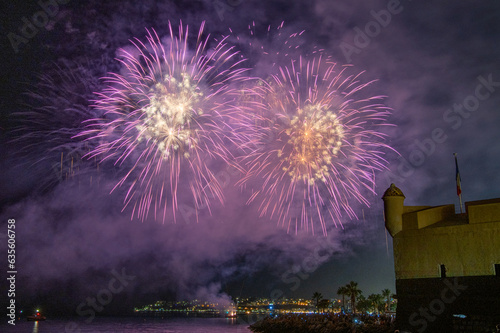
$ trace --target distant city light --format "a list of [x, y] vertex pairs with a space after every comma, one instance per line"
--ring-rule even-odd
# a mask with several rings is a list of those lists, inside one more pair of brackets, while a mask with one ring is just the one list
[[464, 319], [468, 317], [467, 316], [463, 314], [453, 314], [453, 317], [460, 318]]

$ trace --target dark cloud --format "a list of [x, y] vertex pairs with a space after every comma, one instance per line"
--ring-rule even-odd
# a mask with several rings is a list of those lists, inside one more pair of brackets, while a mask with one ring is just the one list
[[[245, 280], [257, 274], [264, 271], [278, 281], [285, 272], [295, 266], [300, 267], [304, 259], [308, 257], [314, 268], [300, 268], [310, 274], [330, 257], [343, 257], [350, 254], [354, 245], [363, 243], [362, 231], [347, 224], [348, 233], [334, 228], [328, 238], [320, 238], [305, 234], [290, 235], [270, 222], [257, 216], [251, 207], [246, 207], [241, 194], [233, 193], [234, 200], [215, 208], [211, 217], [206, 209], [200, 211], [200, 222], [179, 219], [176, 225], [170, 222], [163, 224], [150, 220], [143, 222], [129, 219], [130, 210], [124, 213], [120, 211], [122, 193], [109, 195], [106, 189], [113, 185], [102, 182], [97, 186], [89, 186], [87, 178], [64, 181], [43, 197], [27, 198], [8, 208], [1, 218], [16, 217], [17, 260], [20, 278], [18, 301], [35, 305], [38, 295], [52, 295], [42, 302], [53, 306], [52, 310], [74, 311], [79, 304], [106, 287], [113, 276], [112, 271], [124, 271], [134, 278], [123, 295], [133, 295], [135, 302], [145, 301], [161, 295], [183, 299], [197, 298], [228, 300], [223, 284]], [[261, 296], [269, 296], [276, 282], [261, 286]], [[66, 290], [63, 295], [58, 292], [62, 289]], [[316, 252], [319, 258], [312, 256]]]

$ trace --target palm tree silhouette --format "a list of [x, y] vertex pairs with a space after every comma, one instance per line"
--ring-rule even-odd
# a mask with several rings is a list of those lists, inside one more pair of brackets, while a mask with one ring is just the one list
[[325, 312], [327, 308], [328, 308], [330, 304], [330, 300], [328, 299], [321, 299], [318, 303], [318, 309], [322, 311], [320, 312]]
[[384, 300], [383, 296], [379, 294], [370, 294], [368, 298], [371, 303], [372, 306], [377, 314], [379, 313], [379, 308], [381, 304], [382, 306]]
[[361, 296], [361, 291], [358, 286], [358, 283], [353, 281], [350, 281], [350, 283], [346, 285], [346, 286], [348, 293], [346, 293], [350, 296], [351, 308], [353, 313], [355, 314], [356, 312], [355, 306], [356, 304], [356, 299], [360, 294]]
[[342, 308], [345, 309], [345, 296], [348, 295], [348, 290], [346, 286], [342, 286], [338, 288], [337, 293], [337, 294], [342, 296]]
[[392, 293], [390, 289], [386, 289], [382, 290], [382, 295], [385, 299], [385, 312], [391, 311], [390, 310], [390, 306]]
[[318, 292], [314, 292], [313, 297], [312, 295], [312, 300], [315, 301], [315, 305], [318, 310], [319, 303], [323, 298], [322, 294]]

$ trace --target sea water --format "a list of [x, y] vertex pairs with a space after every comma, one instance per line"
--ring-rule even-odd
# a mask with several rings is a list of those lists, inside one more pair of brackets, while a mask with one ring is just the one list
[[39, 322], [17, 321], [15, 326], [4, 324], [0, 325], [0, 332], [13, 333], [21, 332], [38, 333], [84, 333], [88, 332], [105, 333], [117, 332], [122, 333], [137, 333], [141, 332], [156, 333], [247, 333], [252, 332], [247, 328], [256, 319], [242, 317], [236, 318], [167, 318], [129, 317], [122, 318], [95, 318], [92, 322], [87, 323], [78, 319], [74, 321], [70, 319], [49, 319]]

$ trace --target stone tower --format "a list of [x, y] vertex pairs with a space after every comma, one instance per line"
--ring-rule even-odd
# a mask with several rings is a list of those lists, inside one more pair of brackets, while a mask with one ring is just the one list
[[402, 219], [404, 207], [404, 201], [405, 197], [401, 190], [393, 184], [392, 183], [388, 189], [385, 192], [382, 198], [384, 202], [384, 209], [385, 225], [392, 237], [402, 230]]

